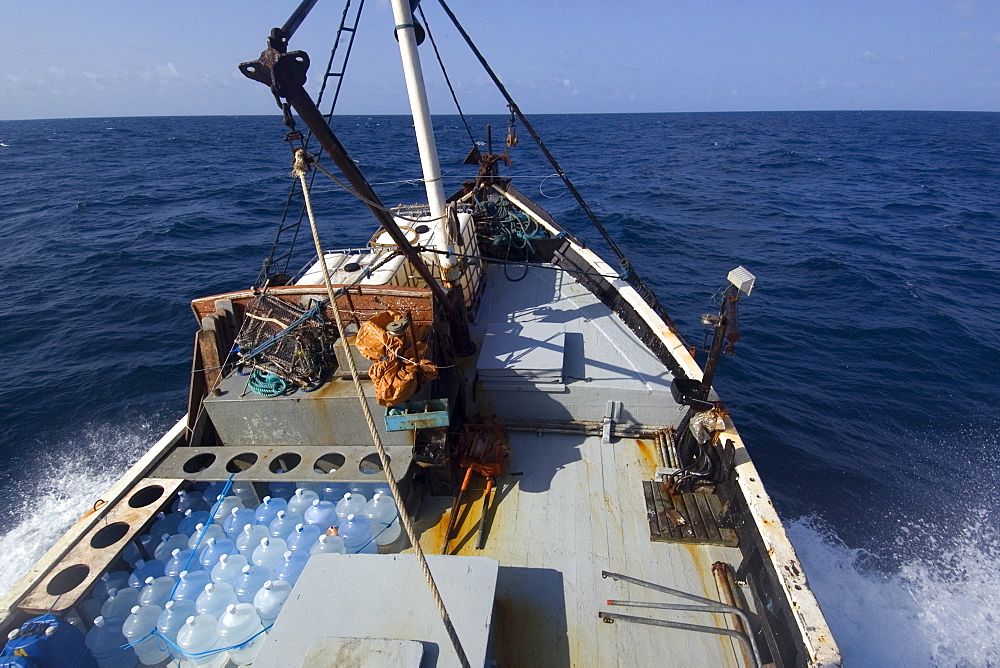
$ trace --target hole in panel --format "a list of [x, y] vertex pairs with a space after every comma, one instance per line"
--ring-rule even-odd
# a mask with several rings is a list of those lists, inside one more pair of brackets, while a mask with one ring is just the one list
[[216, 455], [211, 453], [202, 453], [192, 457], [185, 462], [183, 466], [184, 473], [196, 473], [204, 470], [213, 464], [216, 458]]
[[237, 473], [245, 471], [254, 465], [258, 459], [258, 454], [251, 452], [247, 452], [234, 456], [226, 465], [226, 470], [231, 473]]
[[328, 453], [317, 459], [313, 466], [316, 473], [327, 474], [335, 472], [344, 465], [346, 458], [342, 455], [338, 453]]
[[121, 540], [129, 531], [129, 524], [124, 522], [115, 522], [104, 527], [94, 534], [91, 540], [91, 546], [97, 549], [102, 549], [113, 545]]
[[135, 508], [139, 508], [147, 506], [158, 500], [164, 494], [164, 488], [159, 485], [149, 485], [132, 494], [128, 502], [130, 507]]
[[270, 463], [269, 467], [272, 473], [279, 474], [287, 473], [297, 467], [301, 462], [301, 456], [293, 452], [282, 454], [274, 458]]
[[[374, 474], [383, 471], [380, 460], [377, 453], [371, 453], [362, 459], [359, 465], [359, 470], [365, 474]], [[387, 461], [391, 464], [391, 458], [386, 454]]]
[[85, 580], [89, 573], [90, 569], [87, 565], [81, 564], [76, 564], [63, 570], [52, 578], [47, 585], [46, 590], [49, 595], [58, 596], [73, 590]]

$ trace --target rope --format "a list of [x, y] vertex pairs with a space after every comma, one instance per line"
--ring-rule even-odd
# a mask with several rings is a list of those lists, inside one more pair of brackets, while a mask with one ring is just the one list
[[250, 376], [249, 383], [250, 388], [258, 394], [266, 398], [271, 398], [283, 395], [289, 390], [290, 384], [278, 375], [255, 368]]
[[[469, 668], [470, 664], [429, 568], [414, 528], [407, 513], [400, 511], [400, 518], [416, 556], [448, 635], [463, 667]], [[359, 401], [367, 423], [384, 472], [398, 510], [404, 507], [402, 496], [389, 465], [389, 461], [369, 407], [354, 358], [348, 349], [346, 356]], [[326, 263], [320, 262], [326, 288], [335, 317], [342, 345], [347, 346], [347, 336], [337, 303], [333, 293], [333, 289]], [[318, 257], [325, 258], [323, 252], [308, 190], [304, 190], [304, 200]], [[304, 186], [310, 162], [305, 151], [301, 149], [296, 152], [293, 174], [297, 176]]]
[[602, 236], [609, 247], [618, 259], [623, 269], [630, 275], [634, 274], [634, 270], [626, 257], [570, 180], [521, 110], [508, 92], [448, 5], [444, 0], [438, 0], [441, 6], [507, 102], [512, 115], [516, 115], [534, 140], [552, 167], [562, 180], [590, 221]]
[[421, 6], [417, 5], [417, 11], [418, 11], [427, 35], [430, 40], [434, 52], [441, 69], [443, 75], [461, 119], [472, 144], [474, 150], [478, 153], [478, 147], [468, 122], [459, 103], [458, 99], [449, 77], [430, 28]]
[[[414, 223], [423, 224], [447, 218], [447, 212], [440, 216], [432, 218], [416, 219], [406, 217], [398, 214], [376, 202], [365, 197], [335, 176], [321, 165], [310, 155], [306, 153], [303, 159], [306, 164], [314, 165], [320, 171], [348, 193], [357, 198], [370, 207], [384, 212], [401, 220]], [[296, 152], [296, 163], [298, 163], [300, 153]]]

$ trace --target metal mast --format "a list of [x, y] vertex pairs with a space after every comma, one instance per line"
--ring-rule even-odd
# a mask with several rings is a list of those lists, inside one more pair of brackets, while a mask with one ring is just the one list
[[[409, 0], [391, 0], [395, 24], [395, 34], [398, 41], [420, 158], [431, 218], [434, 226], [441, 230], [439, 249], [450, 253], [452, 249], [449, 240], [449, 227], [445, 218], [445, 197], [431, 119], [417, 47], [417, 39]], [[441, 263], [445, 280], [448, 280], [446, 270], [454, 265], [453, 255], [441, 256]]]

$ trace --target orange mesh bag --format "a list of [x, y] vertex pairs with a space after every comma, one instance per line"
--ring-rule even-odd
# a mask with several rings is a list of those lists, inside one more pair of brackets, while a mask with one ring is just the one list
[[399, 337], [386, 332], [386, 327], [392, 322], [403, 318], [396, 312], [384, 311], [361, 324], [356, 339], [356, 346], [364, 357], [374, 362], [369, 371], [379, 405], [390, 407], [404, 402], [412, 397], [424, 382], [437, 378], [437, 366], [426, 358], [427, 346], [421, 339], [425, 338], [427, 328], [410, 325]]

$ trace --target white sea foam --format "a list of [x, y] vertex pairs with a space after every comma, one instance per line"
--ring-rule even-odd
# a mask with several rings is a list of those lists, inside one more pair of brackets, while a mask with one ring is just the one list
[[0, 572], [0, 593], [7, 591], [102, 495], [157, 439], [156, 428], [148, 425], [133, 425], [128, 427], [108, 428], [92, 428], [82, 433], [70, 442], [48, 447], [45, 453], [39, 453], [37, 464], [22, 469], [37, 472], [33, 477], [14, 480], [10, 484], [6, 494], [12, 507], [10, 528], [0, 538], [0, 551], [4, 565]]
[[900, 538], [908, 555], [916, 553], [924, 556], [900, 558], [898, 570], [887, 573], [863, 567], [871, 553], [847, 547], [825, 522], [815, 517], [796, 519], [786, 527], [841, 650], [846, 666], [973, 666], [1000, 665], [1000, 636], [995, 632], [1000, 613], [1000, 538], [993, 532], [986, 512], [969, 512], [959, 530], [927, 524], [901, 528]]

